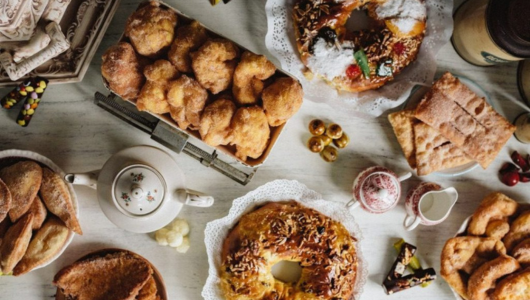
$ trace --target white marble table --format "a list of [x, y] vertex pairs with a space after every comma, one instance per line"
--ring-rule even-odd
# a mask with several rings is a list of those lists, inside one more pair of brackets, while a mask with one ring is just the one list
[[[84, 187], [76, 187], [79, 200], [84, 235], [76, 237], [64, 254], [52, 264], [20, 278], [4, 277], [0, 279], [0, 299], [51, 299], [56, 292], [51, 283], [54, 274], [62, 267], [88, 252], [105, 247], [119, 247], [135, 251], [150, 260], [163, 275], [170, 299], [201, 299], [200, 293], [208, 272], [207, 258], [203, 241], [205, 223], [226, 215], [234, 199], [269, 181], [281, 178], [294, 179], [323, 194], [326, 200], [344, 202], [349, 201], [352, 182], [360, 170], [371, 165], [378, 164], [400, 171], [408, 168], [385, 115], [375, 119], [353, 118], [327, 106], [306, 101], [296, 116], [290, 121], [265, 165], [261, 167], [250, 184], [242, 186], [214, 171], [201, 166], [197, 161], [185, 155], [172, 154], [187, 176], [189, 188], [200, 190], [216, 196], [216, 203], [209, 209], [185, 208], [181, 214], [191, 225], [191, 250], [185, 254], [179, 254], [171, 248], [158, 246], [151, 235], [130, 233], [114, 226], [102, 213], [97, 202], [95, 191]], [[100, 78], [101, 53], [117, 41], [124, 27], [126, 18], [136, 7], [139, 0], [122, 2], [82, 83], [50, 86], [35, 117], [26, 129], [14, 124], [18, 110], [0, 110], [0, 149], [27, 149], [47, 156], [67, 172], [82, 172], [99, 169], [112, 154], [127, 147], [143, 144], [160, 146], [146, 135], [93, 104], [94, 91], [105, 91]], [[421, 181], [435, 181], [444, 186], [455, 186], [461, 195], [449, 218], [440, 225], [432, 227], [421, 226], [413, 232], [406, 232], [401, 225], [405, 214], [403, 199], [395, 209], [383, 215], [372, 215], [360, 210], [354, 214], [363, 232], [362, 249], [369, 264], [369, 275], [362, 299], [453, 299], [453, 295], [444, 280], [440, 278], [427, 288], [416, 288], [389, 296], [384, 295], [381, 283], [396, 256], [391, 245], [400, 237], [419, 247], [418, 253], [425, 266], [432, 266], [439, 272], [439, 257], [444, 242], [454, 234], [465, 218], [471, 214], [485, 195], [492, 191], [501, 191], [518, 200], [530, 202], [530, 184], [520, 184], [512, 188], [503, 185], [498, 179], [497, 171], [508, 158], [511, 151], [530, 152], [530, 146], [521, 144], [513, 136], [487, 171], [479, 169], [460, 177], [448, 178], [431, 175], [421, 179], [415, 177], [403, 183], [404, 190]], [[228, 5], [209, 6], [208, 0], [168, 0], [167, 2], [212, 28], [257, 52], [268, 54], [264, 42], [266, 32], [265, 1], [234, 0]], [[512, 121], [522, 110], [507, 100], [506, 96], [520, 99], [516, 85], [516, 63], [488, 68], [480, 68], [468, 64], [459, 57], [449, 42], [438, 54], [439, 72], [449, 70], [473, 79], [489, 93], [497, 109]], [[339, 160], [331, 165], [306, 149], [305, 142], [309, 136], [306, 125], [313, 117], [340, 123], [351, 138], [351, 144], [340, 152]]]

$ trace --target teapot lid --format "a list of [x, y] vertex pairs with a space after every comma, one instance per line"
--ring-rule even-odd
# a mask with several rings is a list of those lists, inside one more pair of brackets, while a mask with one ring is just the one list
[[401, 186], [394, 173], [386, 171], [377, 171], [368, 175], [361, 183], [360, 196], [361, 200], [365, 206], [376, 212], [384, 212], [391, 208], [398, 202], [401, 192]]
[[134, 216], [143, 216], [151, 213], [157, 209], [163, 201], [166, 191], [166, 184], [161, 174], [153, 168], [149, 166], [141, 164], [135, 164], [127, 167], [120, 171], [116, 176], [113, 183], [112, 190], [114, 201], [117, 206], [121, 211]]

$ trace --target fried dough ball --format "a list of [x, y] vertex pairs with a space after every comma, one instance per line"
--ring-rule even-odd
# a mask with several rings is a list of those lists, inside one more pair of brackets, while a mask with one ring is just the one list
[[278, 79], [264, 90], [262, 96], [263, 105], [269, 124], [274, 127], [284, 123], [298, 111], [303, 101], [303, 91], [299, 82], [289, 77], [283, 77]]
[[501, 193], [495, 192], [485, 197], [473, 215], [469, 224], [468, 230], [468, 234], [480, 236], [485, 234], [487, 226], [490, 221], [502, 219], [511, 216], [516, 213], [518, 207], [518, 203]]
[[510, 226], [507, 220], [494, 220], [489, 223], [486, 228], [486, 236], [495, 238], [500, 239], [501, 239], [509, 232]]
[[197, 50], [208, 38], [205, 28], [196, 21], [194, 21], [190, 24], [177, 28], [176, 37], [172, 44], [168, 55], [169, 59], [177, 68], [180, 72], [187, 73], [192, 73], [190, 52]]
[[170, 106], [170, 112], [171, 116], [177, 123], [180, 128], [184, 130], [189, 127], [194, 130], [198, 129], [200, 122], [200, 117], [208, 98], [208, 93], [197, 81], [185, 75], [183, 75], [176, 80], [169, 83], [167, 98]]
[[247, 157], [256, 158], [260, 157], [266, 148], [267, 146], [270, 135], [270, 130], [265, 113], [261, 107], [257, 106], [251, 107], [242, 107], [237, 110], [231, 122], [232, 134], [230, 143], [236, 145], [236, 157], [240, 158], [241, 160], [246, 161]]
[[144, 71], [147, 81], [142, 88], [136, 104], [139, 111], [148, 111], [152, 113], [161, 114], [170, 112], [170, 108], [167, 100], [168, 82], [178, 76], [178, 72], [170, 62], [166, 60], [157, 60], [154, 64], [147, 66]]
[[153, 57], [157, 55], [163, 50], [170, 45], [174, 37], [174, 29], [177, 23], [177, 16], [173, 11], [166, 9], [160, 8], [157, 2], [153, 1], [135, 12], [128, 18], [125, 30], [125, 35], [130, 38], [131, 42], [138, 53], [145, 56]]
[[200, 124], [200, 134], [203, 141], [211, 146], [225, 145], [230, 142], [231, 127], [230, 126], [233, 115], [236, 111], [236, 107], [232, 100], [227, 96], [222, 96], [204, 109]]
[[264, 87], [264, 84], [262, 80], [265, 80], [274, 74], [276, 70], [275, 66], [263, 55], [258, 55], [247, 51], [242, 54], [241, 60], [235, 70], [233, 80], [233, 93], [236, 101], [241, 105], [257, 104]]
[[467, 276], [462, 274], [471, 275], [479, 266], [488, 261], [501, 255], [506, 255], [506, 249], [501, 241], [494, 238], [484, 238], [468, 236], [462, 236], [449, 239], [444, 246], [441, 256], [441, 275], [457, 293], [465, 299], [469, 299], [467, 285], [468, 287]]
[[468, 295], [470, 299], [477, 300], [486, 300], [490, 299], [488, 292], [495, 288], [497, 279], [514, 272], [520, 268], [520, 266], [516, 259], [506, 255], [502, 255], [490, 261], [486, 262], [477, 269], [470, 277], [468, 284]]
[[142, 67], [135, 52], [133, 46], [125, 42], [121, 42], [118, 44], [112, 46], [106, 50], [102, 57], [102, 65], [101, 69], [102, 75], [107, 81], [110, 89], [119, 95], [124, 99], [132, 100], [137, 98], [141, 88], [145, 81], [145, 77], [142, 73]]
[[191, 53], [192, 67], [197, 81], [205, 88], [214, 94], [216, 94], [227, 89], [232, 82], [232, 79], [235, 67], [237, 63], [235, 59], [239, 57], [239, 49], [235, 44], [225, 39], [215, 39], [206, 41], [196, 52]]

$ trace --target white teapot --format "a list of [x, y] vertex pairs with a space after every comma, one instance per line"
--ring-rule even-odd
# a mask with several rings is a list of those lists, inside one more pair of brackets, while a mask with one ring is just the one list
[[213, 197], [194, 191], [186, 190], [184, 174], [171, 156], [165, 152], [157, 148], [149, 146], [138, 146], [125, 149], [113, 155], [104, 165], [100, 171], [78, 174], [65, 174], [65, 180], [70, 183], [89, 186], [97, 190], [100, 207], [110, 221], [119, 227], [128, 231], [142, 233], [155, 231], [169, 224], [177, 215], [184, 205], [203, 207], [210, 207], [214, 201]]

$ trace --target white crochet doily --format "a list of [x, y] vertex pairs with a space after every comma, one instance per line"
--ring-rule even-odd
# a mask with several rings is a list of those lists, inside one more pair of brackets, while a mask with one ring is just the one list
[[300, 59], [295, 40], [292, 16], [292, 11], [296, 0], [267, 0], [266, 9], [268, 25], [268, 30], [266, 38], [266, 45], [268, 49], [280, 62], [283, 69], [298, 78], [302, 83], [306, 99], [316, 102], [324, 102], [341, 109], [357, 115], [366, 115], [379, 116], [385, 111], [401, 104], [406, 100], [414, 85], [431, 85], [436, 69], [436, 61], [435, 57], [439, 50], [450, 38], [453, 28], [453, 21], [452, 16], [453, 0], [426, 0], [427, 10], [427, 28], [425, 37], [416, 60], [408, 66], [393, 80], [379, 89], [359, 93], [339, 92], [318, 78], [308, 81], [302, 73], [305, 67]]
[[220, 287], [219, 268], [221, 265], [221, 251], [224, 239], [242, 215], [251, 211], [257, 206], [265, 202], [276, 201], [296, 200], [305, 206], [316, 210], [329, 217], [342, 223], [349, 232], [353, 236], [357, 239], [356, 247], [358, 258], [358, 273], [355, 288], [355, 299], [358, 300], [363, 292], [363, 287], [366, 282], [368, 273], [368, 267], [366, 262], [363, 258], [361, 251], [360, 242], [362, 238], [361, 231], [354, 218], [345, 207], [344, 203], [325, 201], [321, 195], [309, 189], [304, 185], [296, 181], [282, 180], [275, 180], [260, 187], [244, 196], [234, 200], [228, 215], [223, 218], [209, 222], [206, 227], [205, 232], [205, 241], [209, 265], [209, 275], [202, 291], [202, 295], [205, 300], [215, 300], [224, 299]]

